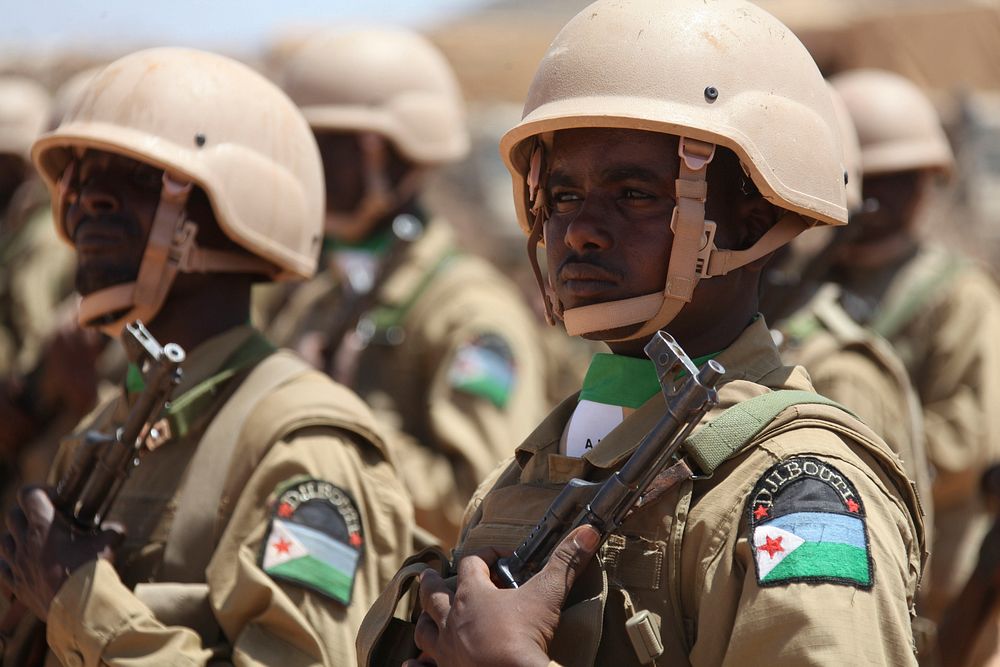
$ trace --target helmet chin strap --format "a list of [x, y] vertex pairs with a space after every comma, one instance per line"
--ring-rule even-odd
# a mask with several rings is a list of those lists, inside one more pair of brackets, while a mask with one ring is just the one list
[[346, 242], [359, 242], [367, 236], [377, 222], [411, 198], [419, 191], [423, 178], [423, 170], [413, 167], [405, 174], [394, 189], [390, 183], [387, 175], [388, 153], [384, 138], [376, 133], [362, 132], [357, 136], [361, 150], [364, 181], [364, 191], [358, 205], [348, 213], [326, 213], [327, 232]]
[[185, 209], [193, 183], [178, 181], [164, 171], [159, 203], [155, 213], [136, 281], [111, 286], [81, 297], [78, 319], [81, 326], [98, 328], [109, 336], [118, 337], [127, 323], [138, 319], [149, 323], [161, 309], [178, 272], [190, 273], [195, 272], [260, 273], [271, 276], [277, 273], [276, 267], [265, 260], [246, 254], [200, 248], [195, 242], [198, 226], [186, 218]]
[[[679, 173], [676, 183], [676, 203], [670, 224], [674, 234], [664, 290], [657, 293], [563, 310], [549, 281], [543, 284], [534, 250], [547, 213], [540, 207], [533, 207], [536, 216], [529, 242], [529, 256], [536, 270], [536, 279], [546, 299], [547, 320], [562, 319], [568, 334], [575, 336], [612, 331], [635, 325], [642, 325], [625, 336], [597, 336], [603, 342], [618, 342], [647, 338], [670, 323], [693, 297], [694, 290], [700, 279], [725, 274], [764, 256], [786, 243], [809, 225], [797, 214], [788, 212], [750, 248], [745, 250], [720, 250], [715, 244], [716, 223], [705, 220], [705, 203], [707, 196], [706, 168], [715, 156], [716, 145], [681, 136], [678, 149], [680, 160]], [[535, 203], [544, 196], [541, 180], [541, 148], [535, 148], [528, 177], [529, 195]]]

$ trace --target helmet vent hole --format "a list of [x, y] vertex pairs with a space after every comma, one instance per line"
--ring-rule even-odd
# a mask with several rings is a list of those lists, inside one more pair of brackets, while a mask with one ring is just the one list
[[197, 133], [194, 138], [195, 143], [199, 148], [204, 146], [206, 142], [206, 136], [202, 133]]
[[844, 182], [845, 186], [849, 184], [849, 175], [848, 171], [844, 170]]
[[704, 93], [705, 99], [710, 103], [715, 102], [719, 95], [718, 89], [713, 86], [709, 86], [705, 88]]

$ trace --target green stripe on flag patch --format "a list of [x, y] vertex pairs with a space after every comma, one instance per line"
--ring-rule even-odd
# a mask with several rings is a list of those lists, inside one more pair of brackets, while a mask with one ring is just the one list
[[288, 561], [266, 569], [269, 575], [282, 578], [317, 590], [345, 604], [350, 603], [353, 577], [331, 567], [325, 563], [309, 555]]
[[870, 585], [871, 579], [868, 556], [866, 550], [845, 544], [828, 542], [806, 542], [794, 549], [761, 580], [761, 584], [770, 584], [792, 580], [810, 581], [839, 580], [851, 581], [866, 587]]

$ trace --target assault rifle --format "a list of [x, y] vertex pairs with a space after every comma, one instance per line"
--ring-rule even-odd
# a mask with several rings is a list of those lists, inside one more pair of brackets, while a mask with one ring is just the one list
[[144, 387], [129, 412], [124, 425], [111, 435], [94, 432], [87, 433], [83, 445], [78, 448], [70, 468], [56, 486], [56, 506], [67, 518], [71, 518], [81, 529], [90, 530], [97, 528], [117, 496], [125, 479], [138, 462], [143, 449], [153, 449], [170, 435], [164, 432], [166, 426], [156, 422], [160, 412], [168, 403], [181, 377], [180, 365], [185, 359], [185, 351], [173, 342], [162, 347], [140, 321], [127, 325], [122, 340], [129, 360], [140, 368]]
[[[97, 530], [114, 502], [126, 478], [137, 464], [143, 451], [153, 449], [170, 437], [165, 425], [157, 422], [160, 413], [168, 403], [181, 377], [181, 364], [185, 359], [185, 351], [176, 344], [160, 345], [140, 321], [126, 325], [122, 340], [129, 360], [140, 368], [144, 386], [127, 416], [124, 425], [111, 434], [88, 431], [67, 472], [57, 483], [54, 504], [59, 511], [79, 529], [86, 531]], [[11, 637], [27, 610], [14, 599], [0, 622], [0, 637]]]
[[[605, 481], [600, 482], [572, 479], [551, 504], [541, 521], [511, 556], [499, 559], [494, 567], [494, 577], [498, 584], [507, 588], [518, 588], [543, 567], [554, 549], [569, 532], [588, 523], [599, 531], [602, 543], [621, 525], [631, 510], [643, 497], [659, 475], [671, 466], [681, 465], [680, 474], [669, 477], [659, 489], [659, 493], [693, 474], [682, 457], [681, 446], [707, 412], [719, 402], [715, 386], [726, 370], [718, 363], [710, 360], [699, 370], [671, 336], [659, 331], [645, 347], [645, 352], [655, 365], [666, 404], [665, 414], [643, 438], [624, 466]], [[682, 370], [689, 376], [678, 388], [674, 389], [676, 378]]]

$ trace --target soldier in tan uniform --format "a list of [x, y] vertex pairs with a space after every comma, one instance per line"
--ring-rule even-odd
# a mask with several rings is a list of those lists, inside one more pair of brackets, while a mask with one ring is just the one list
[[[910, 615], [923, 561], [922, 523], [915, 495], [897, 459], [877, 435], [848, 413], [816, 396], [803, 369], [784, 366], [756, 306], [760, 273], [769, 254], [811, 225], [840, 225], [847, 221], [841, 146], [827, 87], [809, 54], [787, 28], [758, 7], [738, 0], [658, 2], [601, 0], [580, 12], [557, 36], [535, 74], [521, 122], [500, 141], [522, 226], [533, 240], [544, 239], [548, 262], [547, 301], [570, 333], [606, 341], [614, 354], [596, 357], [579, 395], [560, 404], [517, 449], [513, 460], [482, 486], [469, 506], [456, 558], [464, 557], [454, 594], [433, 571], [422, 575], [415, 644], [439, 665], [546, 664], [550, 658], [569, 665], [914, 664]], [[644, 344], [656, 330], [669, 331], [693, 358], [714, 358], [727, 369], [719, 394], [720, 404], [684, 447], [698, 472], [661, 493], [657, 487], [608, 539], [569, 593], [567, 606], [556, 615], [566, 587], [550, 597], [552, 582], [566, 581], [543, 570], [545, 585], [503, 592], [490, 583], [477, 549], [507, 550], [521, 542], [569, 478], [602, 479], [619, 466], [665, 409], [653, 365], [641, 355]], [[363, 660], [377, 624], [370, 614], [358, 640]], [[562, 572], [567, 551], [551, 567]]]
[[[10, 533], [0, 540], [0, 576], [21, 603], [46, 624], [47, 665], [347, 665], [354, 660], [353, 638], [362, 615], [410, 545], [411, 508], [373, 417], [357, 397], [288, 352], [275, 350], [249, 322], [251, 285], [258, 280], [308, 278], [315, 270], [322, 230], [323, 172], [312, 132], [292, 102], [272, 84], [239, 63], [217, 55], [185, 49], [152, 49], [123, 57], [98, 73], [59, 128], [35, 142], [33, 157], [49, 188], [59, 232], [76, 247], [81, 323], [117, 336], [126, 321], [141, 318], [159, 340], [175, 342], [188, 351], [182, 382], [162, 416], [164, 441], [145, 455], [106, 517], [125, 532], [80, 532], [54, 510], [45, 489], [24, 489], [8, 519]], [[52, 469], [53, 482], [67, 469], [87, 428], [112, 433], [142, 388], [142, 377], [131, 369], [118, 398], [98, 408], [61, 450]], [[31, 665], [32, 633], [25, 622], [7, 646], [5, 664]]]
[[980, 543], [991, 522], [977, 491], [980, 474], [1000, 457], [1000, 353], [995, 342], [1000, 332], [1000, 295], [989, 276], [971, 262], [924, 240], [919, 224], [927, 201], [934, 193], [934, 178], [953, 169], [953, 156], [932, 104], [911, 82], [888, 72], [864, 70], [839, 74], [832, 82], [845, 101], [859, 134], [862, 152], [864, 211], [851, 222], [860, 226], [858, 235], [844, 247], [834, 277], [859, 298], [858, 318], [893, 343], [905, 364], [922, 403], [929, 460], [935, 470], [933, 497], [936, 527], [932, 549], [934, 564], [927, 587], [926, 614], [935, 621], [971, 572]]
[[52, 229], [44, 188], [35, 176], [30, 164], [29, 150], [32, 143], [48, 124], [51, 104], [48, 93], [38, 84], [28, 79], [0, 76], [0, 376], [28, 371], [36, 364], [43, 341], [55, 329], [57, 305], [72, 291], [72, 254], [58, 239]]
[[[842, 303], [854, 298], [835, 283], [825, 282], [830, 266], [846, 236], [837, 234], [833, 228], [824, 228], [801, 235], [775, 255], [765, 272], [761, 310], [771, 325], [784, 363], [804, 366], [816, 391], [851, 409], [900, 456], [904, 469], [915, 483], [924, 507], [928, 540], [932, 539], [931, 472], [925, 446], [921, 406], [905, 366], [887, 340], [857, 322]], [[849, 212], [857, 212], [862, 206], [861, 147], [849, 113], [837, 91], [830, 87], [843, 143], [845, 170], [847, 180], [846, 199]]]
[[544, 367], [532, 314], [520, 301], [515, 286], [484, 261], [458, 251], [448, 222], [428, 216], [417, 200], [424, 178], [435, 166], [461, 159], [468, 147], [461, 99], [454, 76], [441, 54], [423, 38], [410, 32], [382, 29], [317, 35], [297, 50], [287, 66], [283, 85], [310, 122], [323, 156], [327, 187], [326, 270], [290, 296], [267, 330], [277, 342], [294, 347], [310, 362], [360, 394], [389, 429], [400, 454], [402, 473], [415, 503], [417, 522], [448, 546], [454, 543], [465, 504], [479, 483], [545, 412]]

